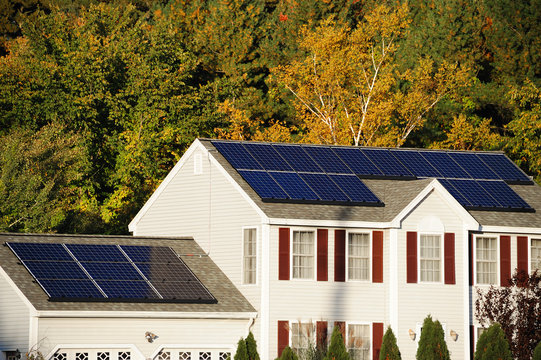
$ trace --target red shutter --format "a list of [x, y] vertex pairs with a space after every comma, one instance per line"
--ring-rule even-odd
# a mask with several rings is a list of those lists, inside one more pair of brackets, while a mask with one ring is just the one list
[[474, 358], [475, 347], [475, 343], [474, 338], [475, 340], [474, 333], [474, 326], [472, 325], [470, 325], [470, 332], [469, 336], [470, 348], [470, 354], [469, 358], [472, 359]]
[[373, 235], [372, 238], [373, 242], [372, 247], [373, 252], [372, 257], [372, 273], [373, 279], [371, 280], [375, 283], [383, 283], [383, 231], [373, 231]]
[[417, 232], [407, 232], [407, 283], [417, 283]]
[[469, 281], [469, 285], [473, 287], [474, 279], [473, 263], [474, 261], [473, 257], [474, 251], [474, 241], [473, 234], [469, 233]]
[[290, 272], [290, 228], [279, 228], [279, 280], [289, 280]]
[[456, 284], [455, 275], [455, 233], [444, 233], [444, 267], [445, 271], [444, 278], [445, 284]]
[[341, 321], [335, 321], [334, 325], [335, 327], [339, 327], [341, 333], [345, 344], [346, 342], [346, 335], [345, 322]]
[[528, 273], [528, 237], [522, 236], [518, 236], [517, 239], [517, 270], [520, 271], [522, 270]]
[[327, 339], [327, 322], [325, 321], [317, 321], [316, 324], [316, 345], [318, 349], [326, 349]]
[[334, 266], [334, 280], [337, 282], [345, 282], [345, 251], [346, 247], [345, 236], [345, 230], [335, 230], [335, 243]]
[[288, 321], [278, 321], [278, 357], [280, 357], [285, 347], [289, 345], [289, 325]]
[[317, 281], [328, 281], [328, 229], [318, 229], [317, 232]]
[[509, 280], [511, 277], [511, 240], [510, 236], [505, 236], [501, 235], [500, 238], [500, 278], [501, 286], [510, 286]]
[[382, 323], [373, 323], [373, 340], [372, 338], [373, 344], [373, 360], [378, 360], [382, 344], [382, 339], [384, 334], [383, 332], [384, 328], [384, 324]]

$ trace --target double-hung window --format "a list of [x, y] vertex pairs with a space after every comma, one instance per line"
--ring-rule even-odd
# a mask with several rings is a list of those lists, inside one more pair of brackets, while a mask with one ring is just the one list
[[441, 235], [420, 234], [420, 278], [421, 282], [441, 282]]
[[315, 237], [313, 231], [293, 231], [292, 252], [292, 279], [314, 279], [315, 255], [314, 256], [315, 246]]
[[254, 228], [245, 228], [243, 232], [243, 284], [256, 284], [257, 264], [257, 230]]
[[541, 239], [531, 239], [531, 267], [531, 272], [537, 271], [535, 270], [541, 271]]
[[497, 284], [497, 239], [494, 237], [476, 237], [476, 284]]
[[348, 280], [370, 280], [370, 235], [366, 233], [350, 233], [348, 239]]
[[305, 352], [314, 345], [315, 337], [315, 326], [310, 322], [305, 323], [299, 322], [292, 322], [291, 325], [291, 347], [299, 356]]
[[352, 360], [368, 360], [370, 355], [370, 326], [366, 324], [365, 325], [359, 324], [348, 324], [347, 341], [347, 348]]

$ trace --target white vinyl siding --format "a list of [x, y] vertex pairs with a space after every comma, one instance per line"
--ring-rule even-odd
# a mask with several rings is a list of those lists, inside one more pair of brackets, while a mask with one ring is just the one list
[[292, 252], [292, 279], [314, 279], [315, 256], [314, 253], [315, 250], [314, 231], [293, 231]]
[[541, 271], [541, 239], [532, 239], [531, 242], [531, 270], [533, 273], [536, 269]]
[[243, 284], [256, 284], [257, 260], [257, 230], [254, 228], [246, 228], [243, 232]]
[[420, 234], [420, 278], [421, 282], [441, 282], [441, 235], [432, 235]]
[[350, 354], [352, 360], [369, 360], [370, 356], [370, 345], [371, 341], [370, 336], [370, 326], [366, 324], [348, 324], [347, 339], [347, 347]]
[[497, 284], [497, 242], [496, 238], [490, 237], [476, 237], [476, 284]]
[[348, 280], [370, 280], [370, 235], [366, 233], [350, 233], [348, 239], [348, 272], [347, 270]]
[[304, 323], [300, 322], [291, 322], [291, 347], [298, 355], [302, 354], [312, 346], [315, 342], [315, 327], [313, 323], [309, 322]]

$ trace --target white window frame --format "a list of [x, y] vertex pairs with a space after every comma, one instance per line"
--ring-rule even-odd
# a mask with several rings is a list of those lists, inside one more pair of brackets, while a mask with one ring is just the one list
[[[473, 280], [474, 280], [473, 284], [476, 286], [483, 286], [488, 287], [492, 285], [497, 286], [501, 285], [500, 278], [500, 242], [499, 240], [500, 236], [495, 234], [475, 234], [473, 237], [474, 244], [473, 249]], [[496, 246], [496, 280], [494, 284], [482, 284], [477, 282], [477, 238], [495, 238]]]
[[[260, 254], [259, 247], [260, 242], [259, 239], [259, 230], [257, 226], [244, 226], [241, 230], [241, 249], [242, 247], [241, 256], [241, 284], [245, 286], [258, 286], [258, 273], [259, 257], [260, 259], [259, 252]], [[245, 237], [244, 239], [245, 230], [251, 230], [251, 229], [255, 230], [256, 234], [255, 235], [255, 250], [256, 248], [255, 260], [256, 264], [255, 269], [255, 283], [246, 283], [245, 280]]]
[[293, 324], [298, 324], [302, 325], [309, 324], [312, 326], [312, 337], [308, 340], [313, 343], [311, 344], [316, 347], [317, 335], [317, 323], [316, 323], [311, 320], [308, 320], [299, 319], [295, 320], [291, 320], [288, 322], [289, 330], [289, 343], [292, 350], [296, 353], [297, 348], [293, 347]]
[[[533, 273], [532, 262], [532, 254], [531, 249], [532, 251], [532, 246], [533, 240], [537, 240], [541, 241], [541, 236], [535, 237], [528, 236], [528, 241], [528, 273], [531, 274]], [[539, 272], [541, 272], [541, 268], [540, 267]]]
[[[292, 228], [290, 231], [290, 274], [290, 279], [296, 281], [315, 281], [317, 278], [317, 244], [318, 241], [317, 236], [317, 230], [310, 228]], [[293, 260], [294, 256], [293, 251], [294, 233], [296, 232], [311, 232], [313, 235], [314, 244], [313, 249], [313, 260], [314, 258], [313, 264], [314, 268], [313, 269], [313, 278], [296, 278], [293, 276], [294, 272], [294, 262]]]
[[[353, 231], [355, 230], [349, 231], [349, 229], [346, 233], [346, 247], [345, 251], [346, 267], [346, 282], [372, 283], [372, 263], [373, 243], [372, 232], [368, 231]], [[368, 267], [368, 279], [364, 280], [360, 279], [349, 279], [349, 240], [350, 234], [367, 234], [369, 237], [369, 244]]]
[[348, 343], [349, 345], [349, 326], [352, 325], [367, 325], [369, 328], [369, 340], [370, 348], [369, 352], [368, 359], [372, 359], [373, 357], [373, 327], [371, 322], [361, 321], [347, 321], [345, 324], [346, 329], [345, 330], [346, 337], [345, 342], [346, 349], [349, 353]]
[[[418, 253], [417, 260], [417, 273], [418, 283], [429, 284], [442, 284], [444, 281], [444, 234], [439, 232], [422, 232], [417, 234], [417, 255]], [[435, 236], [439, 236], [440, 240], [440, 281], [422, 281], [421, 276], [421, 235]]]

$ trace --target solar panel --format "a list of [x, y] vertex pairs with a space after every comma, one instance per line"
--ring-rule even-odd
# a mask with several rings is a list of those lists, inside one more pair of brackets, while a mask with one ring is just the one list
[[94, 261], [117, 262], [124, 262], [128, 261], [128, 260], [116, 245], [104, 245], [82, 244], [67, 244], [66, 246], [71, 253], [80, 261]]
[[373, 163], [357, 148], [352, 148], [334, 147], [333, 150], [354, 173], [358, 175], [371, 176], [383, 176], [383, 172], [379, 170], [377, 166]]
[[454, 187], [450, 180], [446, 179], [437, 179], [455, 199], [462, 205], [466, 207], [470, 206], [471, 207], [472, 205], [462, 193], [458, 191], [458, 189]]
[[182, 281], [188, 278], [190, 279], [194, 276], [185, 264], [171, 263], [137, 263], [136, 265], [139, 270], [146, 278], [152, 282], [175, 281]]
[[296, 145], [280, 145], [272, 144], [273, 148], [282, 156], [295, 171], [304, 172], [314, 172], [319, 173], [323, 172], [322, 170], [314, 161], [303, 149], [303, 147]]
[[75, 261], [67, 262], [69, 261], [34, 261], [26, 260], [24, 263], [28, 269], [36, 279], [88, 279], [88, 277]]
[[256, 192], [262, 199], [288, 199], [289, 197], [273, 178], [267, 172], [263, 171], [248, 171], [238, 170], [239, 173], [244, 179]]
[[293, 170], [281, 156], [274, 149], [270, 144], [250, 143], [244, 143], [245, 148], [249, 151], [252, 156], [259, 162], [265, 170], [287, 171], [291, 171]]
[[206, 289], [196, 282], [192, 281], [184, 281], [180, 282], [154, 283], [153, 284], [165, 300], [179, 300], [183, 302], [190, 300], [204, 303], [209, 302], [213, 302], [214, 298]]
[[473, 180], [463, 180], [453, 179], [449, 180], [453, 185], [474, 207], [487, 208], [497, 208], [501, 205], [486, 191], [481, 187], [477, 181]]
[[515, 182], [519, 183], [532, 184], [532, 182], [529, 177], [522, 172], [512, 161], [502, 154], [477, 154], [477, 156], [495, 172], [503, 180], [510, 182]]
[[319, 200], [319, 198], [314, 192], [298, 174], [293, 172], [268, 172], [274, 179], [287, 193], [290, 199], [297, 200]]
[[245, 169], [262, 170], [262, 166], [258, 163], [246, 149], [242, 143], [234, 142], [226, 142], [212, 141], [212, 143], [218, 150], [234, 168], [239, 169]]
[[459, 179], [468, 179], [472, 177], [462, 169], [448, 154], [444, 152], [428, 151], [420, 151], [419, 153], [440, 173], [442, 178]]
[[477, 179], [495, 179], [499, 180], [501, 178], [493, 171], [474, 153], [454, 152], [450, 152], [449, 156], [467, 172], [472, 178]]
[[331, 174], [330, 176], [333, 181], [337, 184], [348, 197], [351, 201], [355, 202], [370, 203], [382, 203], [374, 194], [357, 176], [351, 175], [335, 175]]
[[334, 153], [330, 147], [316, 146], [305, 146], [304, 149], [313, 160], [322, 168], [324, 172], [329, 173], [338, 173], [351, 174], [352, 170], [347, 167], [338, 156]]
[[441, 177], [440, 173], [431, 165], [427, 162], [423, 156], [417, 151], [413, 150], [391, 150], [392, 154], [414, 175], [418, 177], [433, 177], [437, 178]]
[[144, 280], [139, 273], [134, 267], [131, 263], [99, 262], [81, 262], [81, 264], [93, 279], [98, 280]]
[[121, 245], [120, 247], [129, 258], [132, 261], [136, 263], [141, 262], [161, 263], [178, 262], [179, 260], [178, 256], [174, 252], [171, 248], [167, 247], [147, 246], [133, 246]]
[[66, 279], [42, 279], [38, 281], [52, 300], [74, 300], [79, 299], [96, 300], [105, 300], [106, 298], [94, 284], [90, 279], [80, 279], [76, 280]]
[[75, 260], [72, 257], [61, 244], [49, 244], [27, 243], [8, 243], [8, 245], [17, 256], [22, 260], [58, 260], [71, 261]]
[[154, 291], [150, 285], [145, 281], [136, 281], [114, 280], [109, 281], [105, 280], [97, 280], [96, 282], [105, 293], [109, 299], [114, 299], [139, 300], [152, 299], [156, 300], [161, 298], [156, 291]]
[[480, 186], [493, 196], [503, 208], [516, 209], [532, 209], [530, 205], [528, 204], [515, 192], [503, 181], [484, 181], [480, 180], [476, 182], [479, 182]]
[[378, 149], [364, 148], [360, 150], [373, 162], [371, 163], [377, 164], [378, 168], [382, 171], [385, 176], [394, 177], [409, 177], [413, 178], [413, 174], [406, 169], [393, 155], [388, 149]]
[[349, 198], [339, 188], [331, 179], [328, 175], [324, 174], [318, 174], [304, 173], [300, 175], [305, 182], [309, 185], [318, 196], [321, 200], [328, 201], [349, 201]]

